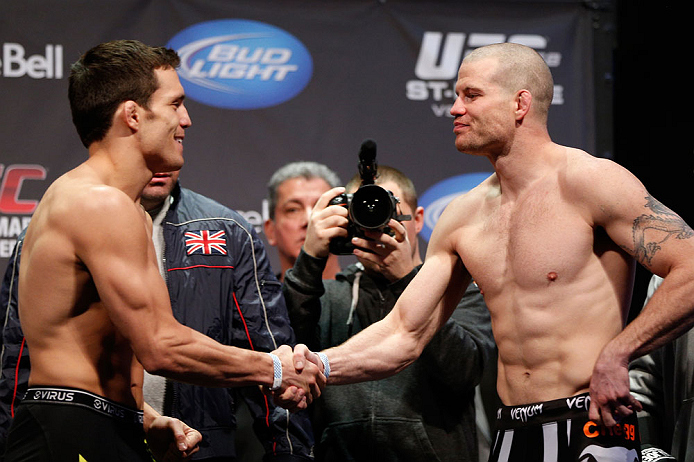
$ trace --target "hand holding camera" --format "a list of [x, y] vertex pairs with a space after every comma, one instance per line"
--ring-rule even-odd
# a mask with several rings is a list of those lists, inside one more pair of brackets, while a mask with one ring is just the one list
[[400, 220], [411, 220], [410, 215], [399, 215], [399, 199], [388, 188], [398, 192], [401, 186], [389, 179], [380, 182], [384, 187], [373, 184], [376, 177], [375, 143], [367, 139], [362, 146], [359, 169], [361, 180], [360, 187], [352, 194], [346, 194], [344, 188], [335, 188], [323, 194], [314, 207], [309, 221], [304, 248], [305, 252], [314, 257], [325, 258], [330, 253], [345, 255], [354, 254], [369, 271], [378, 273], [392, 282], [408, 274], [422, 260], [414, 258], [419, 255], [409, 238], [408, 230]]
[[329, 246], [332, 239], [346, 239], [348, 235], [347, 227], [349, 222], [347, 209], [340, 206], [329, 206], [329, 202], [336, 196], [344, 193], [345, 187], [337, 187], [323, 193], [312, 210], [307, 229], [306, 238], [303, 246], [306, 253], [311, 256], [318, 258], [326, 258], [329, 253]]
[[367, 139], [361, 145], [358, 168], [361, 179], [361, 186], [352, 194], [343, 193], [330, 200], [329, 205], [341, 205], [347, 208], [348, 212], [347, 237], [333, 239], [330, 243], [330, 253], [341, 255], [353, 254], [354, 246], [352, 242], [353, 237], [367, 238], [365, 231], [375, 231], [392, 234], [392, 230], [387, 226], [392, 218], [398, 221], [411, 220], [411, 215], [398, 215], [397, 208], [399, 200], [393, 193], [375, 184], [375, 180], [377, 176], [376, 144], [373, 140]]

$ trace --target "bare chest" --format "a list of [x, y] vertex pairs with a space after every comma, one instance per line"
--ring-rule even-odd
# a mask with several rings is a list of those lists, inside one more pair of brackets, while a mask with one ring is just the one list
[[459, 242], [459, 252], [468, 270], [487, 296], [501, 291], [511, 284], [529, 290], [572, 280], [595, 258], [593, 228], [576, 209], [562, 201], [556, 194], [546, 193], [529, 196], [522, 201], [491, 207], [476, 220]]

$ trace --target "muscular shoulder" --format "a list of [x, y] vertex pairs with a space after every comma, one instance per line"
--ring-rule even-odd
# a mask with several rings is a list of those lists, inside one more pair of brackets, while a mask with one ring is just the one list
[[110, 186], [97, 184], [78, 186], [79, 191], [72, 190], [66, 193], [62, 200], [69, 201], [67, 205], [70, 209], [68, 214], [75, 217], [82, 224], [88, 223], [94, 226], [105, 225], [121, 222], [126, 225], [129, 220], [134, 220], [139, 223], [146, 214], [139, 204], [119, 189]]
[[473, 223], [479, 214], [483, 212], [484, 207], [491, 201], [492, 202], [499, 197], [501, 191], [496, 174], [492, 174], [478, 185], [467, 192], [453, 199], [445, 209], [437, 223], [441, 223], [441, 228], [450, 226], [457, 227]]
[[648, 193], [642, 183], [628, 170], [616, 163], [608, 159], [598, 158], [577, 149], [568, 149], [566, 167], [560, 182], [565, 198], [588, 211], [596, 222], [603, 222], [607, 218], [619, 213], [623, 213], [624, 209], [637, 204], [642, 207], [647, 199]]
[[60, 229], [72, 230], [76, 227], [105, 219], [114, 219], [134, 213], [137, 209], [134, 201], [121, 191], [111, 186], [84, 181], [75, 181], [66, 175], [58, 179], [48, 188], [41, 201], [32, 221], [36, 221], [55, 230]]
[[68, 181], [56, 182], [54, 190], [50, 192], [46, 209], [48, 228], [54, 230], [59, 230], [71, 240], [77, 249], [83, 246], [108, 245], [114, 232], [121, 234], [126, 230], [133, 233], [141, 232], [146, 235], [147, 231], [148, 217], [140, 205], [122, 191], [115, 187], [88, 181]]
[[494, 202], [498, 197], [500, 193], [499, 183], [496, 174], [492, 174], [473, 189], [453, 199], [444, 210], [437, 222], [429, 246], [441, 244], [453, 250], [460, 234], [465, 234], [466, 230], [477, 225], [483, 220], [490, 202]]
[[600, 192], [602, 190], [614, 187], [619, 187], [619, 184], [615, 185], [613, 181], [628, 182], [629, 186], [642, 185], [639, 181], [633, 174], [623, 167], [615, 162], [608, 159], [595, 157], [581, 150], [567, 148], [565, 176], [566, 184], [570, 187], [576, 188], [577, 192], [583, 189]]

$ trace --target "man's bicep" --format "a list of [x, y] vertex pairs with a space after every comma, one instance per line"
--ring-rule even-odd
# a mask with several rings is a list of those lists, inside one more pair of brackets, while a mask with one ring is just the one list
[[611, 238], [645, 267], [654, 273], [663, 275], [668, 273], [670, 269], [685, 258], [689, 260], [694, 256], [694, 233], [687, 223], [676, 213], [664, 205], [644, 190], [639, 199], [632, 197], [630, 202], [633, 204], [626, 210], [623, 217], [610, 223], [606, 229]]
[[454, 311], [471, 281], [471, 277], [458, 251], [459, 239], [464, 233], [463, 223], [460, 221], [460, 217], [465, 215], [465, 204], [462, 199], [458, 198], [447, 207], [437, 223], [431, 237], [427, 251], [426, 260], [432, 260], [433, 271], [437, 274], [443, 289], [442, 300], [445, 310], [446, 319]]
[[398, 304], [403, 304], [402, 315], [404, 320], [412, 331], [424, 329], [429, 325], [434, 329], [438, 329], [450, 316], [455, 309], [470, 281], [470, 277], [459, 258], [445, 243], [439, 244], [433, 241], [434, 247], [428, 250], [425, 263], [400, 297]]
[[631, 228], [635, 259], [655, 273], [663, 274], [663, 270], [668, 270], [686, 256], [689, 261], [694, 257], [694, 233], [691, 228], [680, 216], [648, 194], [643, 198], [644, 204], [644, 211], [633, 220]]
[[612, 240], [641, 264], [654, 273], [659, 274], [667, 274], [671, 268], [682, 261], [694, 259], [694, 233], [690, 227], [679, 215], [652, 196], [640, 182], [629, 172], [624, 169], [619, 169], [603, 180], [610, 186], [599, 189], [600, 194], [595, 204], [598, 217], [597, 224], [602, 225]]
[[166, 294], [166, 288], [157, 267], [152, 243], [143, 216], [139, 214], [137, 209], [123, 208], [118, 215], [112, 215], [111, 220], [95, 220], [90, 222], [89, 231], [78, 236], [77, 256], [84, 263], [94, 282], [99, 298], [107, 310], [112, 320], [125, 335], [130, 337], [129, 330], [142, 324], [135, 320], [142, 309], [150, 308], [154, 305], [157, 295], [161, 296]]

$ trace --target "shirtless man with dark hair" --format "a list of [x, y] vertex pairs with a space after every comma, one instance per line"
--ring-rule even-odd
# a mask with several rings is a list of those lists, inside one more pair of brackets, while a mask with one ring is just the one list
[[155, 173], [178, 170], [183, 164], [183, 139], [191, 121], [183, 102], [185, 94], [177, 75], [178, 55], [172, 50], [151, 47], [135, 41], [117, 41], [98, 45], [87, 52], [71, 69], [69, 96], [75, 124], [90, 158], [55, 181], [45, 193], [28, 228], [22, 251], [19, 281], [19, 315], [30, 351], [32, 367], [27, 395], [18, 408], [8, 437], [6, 461], [84, 460], [89, 461], [151, 461], [144, 443], [145, 433], [155, 456], [163, 453], [152, 445], [158, 434], [169, 434], [172, 427], [181, 451], [187, 456], [200, 438], [198, 433], [173, 420], [159, 416], [142, 401], [143, 366], [149, 372], [200, 385], [215, 386], [261, 385], [273, 389], [287, 407], [305, 407], [325, 379], [317, 367], [297, 373], [292, 364], [291, 347], [285, 346], [270, 354], [222, 345], [194, 330], [177, 323], [172, 314], [167, 288], [158, 268], [151, 237], [152, 221], [139, 203], [141, 192]]
[[[484, 293], [499, 351], [497, 389], [505, 406], [498, 411], [497, 433], [490, 461], [638, 460], [638, 436], [635, 413], [642, 406], [629, 392], [628, 362], [677, 337], [694, 324], [694, 232], [680, 217], [654, 199], [631, 173], [615, 163], [552, 142], [547, 129], [547, 113], [552, 100], [553, 83], [550, 71], [540, 55], [528, 47], [507, 43], [478, 48], [467, 56], [460, 67], [453, 106], [455, 145], [459, 151], [489, 158], [496, 172], [469, 193], [455, 199], [441, 215], [430, 241], [424, 265], [387, 317], [339, 346], [325, 351], [330, 367], [330, 385], [382, 378], [409, 365], [451, 314], [472, 276]], [[664, 283], [639, 316], [625, 327], [632, 292], [635, 261], [664, 278]], [[298, 346], [295, 353], [299, 364], [304, 356], [319, 363], [317, 356]]]

